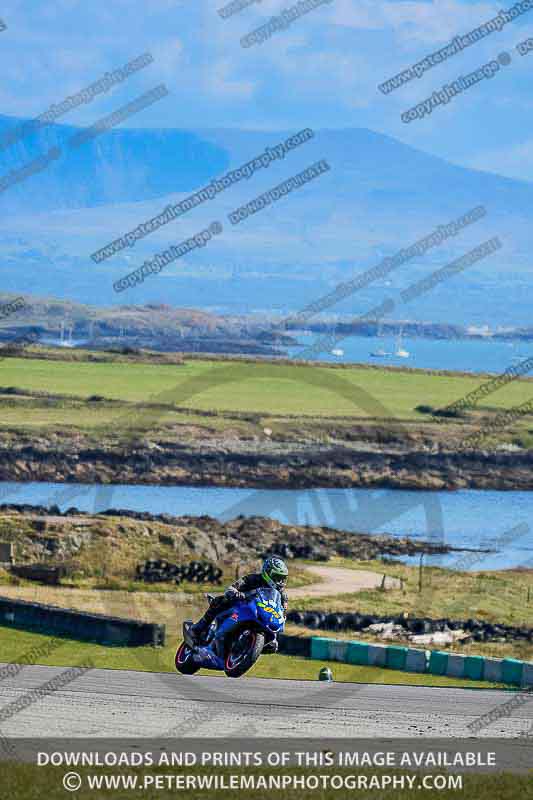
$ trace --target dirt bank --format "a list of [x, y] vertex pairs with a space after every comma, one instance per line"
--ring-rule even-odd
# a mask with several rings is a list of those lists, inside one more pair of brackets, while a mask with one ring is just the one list
[[112, 574], [132, 577], [137, 564], [148, 558], [161, 558], [176, 563], [192, 559], [205, 559], [212, 562], [230, 564], [234, 572], [238, 564], [252, 564], [270, 552], [281, 552], [286, 559], [301, 558], [323, 561], [335, 556], [366, 560], [387, 556], [446, 553], [453, 549], [441, 544], [382, 535], [355, 533], [319, 526], [287, 525], [265, 517], [238, 517], [223, 523], [209, 516], [177, 516], [112, 509], [97, 515], [70, 510], [63, 514], [53, 507], [1, 505], [0, 510], [1, 540], [13, 543], [15, 563], [41, 562], [50, 563], [75, 562], [75, 568], [87, 574]]
[[106, 440], [99, 445], [80, 434], [63, 433], [55, 436], [0, 433], [0, 480], [96, 483], [115, 483], [273, 488], [349, 487], [384, 487], [410, 489], [533, 489], [533, 451], [505, 452], [433, 450], [422, 443], [409, 442], [409, 446], [378, 446], [370, 442], [318, 443], [314, 441], [270, 441], [263, 437], [252, 440], [229, 436], [197, 437], [179, 442], [160, 439]]

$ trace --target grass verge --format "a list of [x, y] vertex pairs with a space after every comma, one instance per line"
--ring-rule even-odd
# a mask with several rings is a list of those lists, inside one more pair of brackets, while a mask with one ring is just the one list
[[[299, 610], [321, 610], [331, 612], [360, 612], [393, 617], [405, 614], [411, 617], [426, 617], [437, 619], [465, 620], [472, 618], [518, 627], [525, 626], [530, 627], [533, 613], [533, 569], [489, 571], [465, 571], [435, 567], [423, 567], [422, 590], [419, 591], [419, 567], [396, 563], [384, 563], [380, 561], [358, 561], [346, 559], [332, 559], [327, 565], [358, 569], [366, 569], [403, 579], [403, 589], [383, 591], [376, 589], [325, 597], [300, 598], [291, 605]], [[495, 640], [474, 642], [449, 649], [474, 654], [501, 657], [511, 657], [533, 661], [533, 641], [522, 639], [502, 642]], [[366, 638], [360, 633], [334, 633], [322, 631], [318, 635], [334, 636], [338, 638]], [[477, 555], [458, 553], [456, 558], [459, 563]], [[294, 632], [308, 632], [301, 628], [295, 628]]]
[[[224, 776], [228, 782], [230, 775], [256, 776], [256, 782], [260, 775], [269, 776], [291, 775], [299, 777], [334, 774], [345, 777], [355, 772], [340, 768], [302, 769], [287, 767], [283, 771], [270, 768], [238, 769], [198, 767], [183, 768], [162, 766], [139, 769], [119, 767], [112, 769], [82, 768], [77, 770], [82, 780], [81, 789], [74, 795], [81, 800], [105, 796], [118, 800], [129, 800], [141, 791], [141, 796], [147, 800], [176, 797], [181, 792], [175, 788], [165, 788], [166, 777], [183, 775]], [[533, 782], [529, 776], [510, 774], [467, 774], [462, 776], [462, 786], [458, 788], [455, 775], [451, 784], [437, 792], [433, 787], [434, 781], [428, 778], [429, 782], [425, 787], [423, 773], [388, 770], [386, 774], [399, 777], [403, 775], [412, 777], [412, 783], [406, 780], [396, 788], [366, 789], [360, 786], [346, 789], [350, 795], [378, 800], [408, 800], [413, 797], [413, 790], [420, 789], [423, 793], [417, 797], [437, 797], [447, 800], [465, 797], [469, 800], [483, 800], [487, 797], [502, 800], [528, 799], [533, 797]], [[4, 795], [12, 800], [28, 800], [45, 797], [49, 800], [63, 799], [67, 794], [62, 785], [63, 776], [69, 771], [66, 767], [38, 767], [33, 765], [9, 763], [0, 765], [0, 774]], [[210, 788], [207, 795], [205, 789], [190, 788], [186, 792], [186, 796], [192, 800], [220, 800], [245, 800], [251, 798], [272, 796], [273, 791], [263, 793], [242, 788], [222, 789]], [[349, 796], [336, 789], [296, 788], [292, 785], [275, 794], [289, 800], [331, 800]], [[88, 789], [88, 776], [139, 776], [136, 791], [131, 788], [101, 789]], [[366, 777], [368, 787], [373, 776], [385, 776], [384, 770], [357, 770], [356, 780]], [[156, 786], [155, 777], [152, 784], [146, 785], [144, 776], [161, 776], [160, 786]], [[445, 770], [439, 770], [440, 775], [446, 775]]]
[[[278, 654], [262, 657], [248, 674], [249, 677], [277, 679], [316, 680], [321, 667], [330, 666], [335, 680], [345, 682], [475, 688], [503, 688], [498, 684], [449, 678], [445, 676], [422, 675], [380, 668], [352, 665], [329, 661], [320, 661]], [[90, 659], [95, 668], [156, 672], [174, 672], [174, 657], [178, 640], [173, 638], [163, 648], [143, 647], [113, 647], [66, 639], [49, 656], [38, 659], [41, 665], [52, 666], [73, 666]], [[42, 634], [0, 627], [0, 650], [3, 662], [17, 662], [22, 660], [24, 655], [36, 647], [42, 646], [50, 637]], [[220, 675], [203, 670], [197, 674]]]

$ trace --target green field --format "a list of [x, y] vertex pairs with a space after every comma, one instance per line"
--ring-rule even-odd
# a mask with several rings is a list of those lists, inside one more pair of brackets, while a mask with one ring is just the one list
[[[418, 442], [414, 446], [430, 442], [461, 449], [463, 440], [503, 410], [516, 407], [533, 398], [533, 380], [518, 380], [487, 396], [484, 401], [458, 418], [437, 420], [430, 414], [419, 411], [420, 406], [438, 409], [455, 402], [486, 381], [487, 377], [358, 366], [342, 368], [253, 361], [188, 359], [183, 364], [89, 360], [71, 360], [56, 353], [51, 361], [44, 357], [0, 359], [0, 427], [9, 437], [37, 432], [67, 436], [79, 432], [93, 439], [127, 437], [146, 431], [164, 439], [216, 437], [221, 434], [251, 440], [264, 439], [264, 428], [271, 428], [273, 441], [369, 441], [378, 444]], [[521, 415], [489, 437], [492, 444], [511, 442], [525, 448], [533, 448], [533, 413]]]
[[[97, 394], [109, 399], [136, 402], [161, 403], [202, 410], [217, 410], [231, 412], [248, 412], [269, 415], [306, 415], [320, 417], [341, 417], [425, 419], [414, 407], [425, 403], [439, 408], [460, 398], [478, 386], [483, 378], [354, 367], [340, 370], [324, 367], [249, 362], [245, 363], [190, 360], [182, 366], [117, 363], [77, 363], [24, 358], [11, 358], [0, 361], [0, 384], [4, 387], [13, 386], [26, 390], [85, 397]], [[479, 409], [505, 408], [520, 404], [533, 396], [533, 384], [528, 381], [516, 381], [490, 396]]]
[[[1, 415], [0, 428], [11, 429], [29, 429], [44, 428], [52, 430], [64, 430], [73, 429], [96, 433], [100, 431], [129, 429], [132, 421], [136, 424], [136, 429], [153, 428], [154, 424], [160, 429], [171, 426], [196, 426], [204, 429], [223, 430], [228, 427], [227, 417], [209, 417], [166, 409], [159, 409], [156, 413], [148, 406], [135, 406], [134, 409], [125, 404], [97, 403], [69, 400], [60, 400], [52, 404], [48, 401], [0, 396], [0, 403]], [[250, 427], [245, 421], [233, 420], [232, 429], [246, 431]]]

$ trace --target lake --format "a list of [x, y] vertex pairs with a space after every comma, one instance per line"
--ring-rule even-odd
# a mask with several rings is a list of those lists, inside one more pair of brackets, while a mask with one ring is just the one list
[[209, 515], [224, 521], [242, 514], [272, 517], [289, 524], [319, 524], [352, 531], [388, 534], [445, 543], [452, 546], [495, 549], [495, 553], [475, 555], [457, 553], [425, 559], [427, 563], [473, 570], [533, 565], [533, 537], [528, 524], [533, 517], [533, 492], [517, 491], [470, 491], [443, 492], [373, 489], [265, 490], [207, 487], [120, 485], [100, 485], [0, 482], [0, 503], [57, 504], [63, 511], [72, 506], [91, 512], [113, 508], [179, 515]]
[[[403, 338], [400, 346], [410, 354], [408, 358], [394, 356], [398, 346], [396, 337], [358, 337], [352, 336], [341, 340], [337, 346], [344, 351], [343, 356], [336, 356], [330, 352], [318, 353], [315, 360], [337, 363], [356, 362], [387, 366], [396, 366], [476, 372], [487, 372], [502, 373], [508, 368], [529, 357], [533, 350], [532, 343], [515, 341], [509, 342], [489, 339], [439, 340], [419, 338]], [[318, 340], [323, 334], [305, 334], [299, 333], [295, 335], [301, 346], [288, 348], [288, 356], [296, 357], [303, 346], [307, 346]], [[390, 355], [376, 358], [370, 354], [381, 349]]]

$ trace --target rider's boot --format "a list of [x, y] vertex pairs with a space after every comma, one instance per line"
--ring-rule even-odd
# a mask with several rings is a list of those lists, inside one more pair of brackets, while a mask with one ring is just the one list
[[196, 645], [197, 644], [200, 644], [207, 634], [210, 626], [210, 623], [204, 619], [200, 620], [189, 628], [189, 632]]

